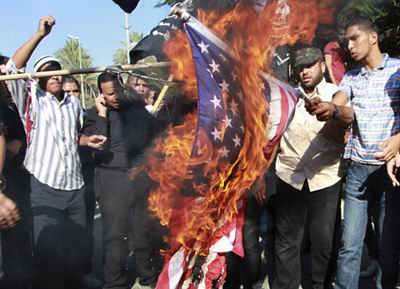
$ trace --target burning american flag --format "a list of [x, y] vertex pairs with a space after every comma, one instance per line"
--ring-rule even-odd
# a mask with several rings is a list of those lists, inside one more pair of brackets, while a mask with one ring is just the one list
[[[238, 75], [236, 61], [229, 47], [210, 30], [191, 16], [184, 24], [185, 31], [191, 50], [197, 82], [198, 103], [197, 108], [197, 127], [191, 153], [191, 160], [189, 168], [192, 177], [190, 181], [196, 193], [192, 198], [188, 197], [182, 206], [191, 206], [191, 203], [198, 203], [206, 206], [213, 202], [225, 202], [221, 207], [229, 207], [229, 183], [235, 176], [236, 165], [243, 145], [246, 132], [244, 123], [245, 119], [245, 95]], [[217, 215], [215, 228], [203, 228], [208, 244], [207, 253], [202, 256], [195, 247], [202, 247], [195, 241], [191, 243], [192, 249], [184, 241], [166, 263], [158, 281], [157, 288], [162, 289], [189, 288], [222, 288], [226, 273], [225, 269], [226, 265], [225, 253], [231, 251], [243, 257], [242, 237], [241, 233], [244, 215], [242, 202], [240, 198], [234, 200], [236, 207], [236, 213], [229, 218], [225, 216], [219, 220]], [[270, 140], [269, 145], [276, 145], [291, 120], [298, 97], [297, 91], [285, 84], [278, 81], [267, 74], [261, 72], [258, 83], [265, 97], [269, 104], [270, 132], [268, 136]], [[211, 189], [215, 194], [209, 192], [212, 187], [224, 188], [226, 196], [219, 198], [217, 193], [218, 189]], [[215, 200], [203, 200], [211, 197]], [[178, 218], [186, 218], [183, 214]]]

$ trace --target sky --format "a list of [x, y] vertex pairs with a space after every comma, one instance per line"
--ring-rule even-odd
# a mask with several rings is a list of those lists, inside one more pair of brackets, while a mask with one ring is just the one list
[[[112, 56], [118, 48], [124, 47], [121, 41], [125, 40], [125, 20], [123, 10], [111, 0], [0, 0], [0, 54], [11, 56], [24, 42], [30, 38], [37, 29], [39, 20], [42, 16], [51, 15], [56, 18], [56, 23], [50, 35], [45, 38], [39, 45], [32, 56], [28, 64], [28, 70], [31, 70], [35, 60], [44, 55], [54, 55], [55, 51], [64, 46], [68, 34], [79, 37], [83, 48], [87, 49], [92, 58], [94, 66], [105, 66], [112, 65]], [[170, 7], [153, 8], [160, 0], [141, 0], [135, 10], [129, 16], [130, 31], [134, 31], [146, 34], [161, 20], [169, 13]]]

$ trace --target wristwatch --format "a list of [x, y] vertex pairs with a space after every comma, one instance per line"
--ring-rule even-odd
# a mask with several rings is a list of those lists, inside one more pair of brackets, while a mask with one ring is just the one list
[[332, 116], [333, 119], [337, 119], [339, 115], [340, 112], [338, 106], [334, 104], [333, 105], [335, 109]]

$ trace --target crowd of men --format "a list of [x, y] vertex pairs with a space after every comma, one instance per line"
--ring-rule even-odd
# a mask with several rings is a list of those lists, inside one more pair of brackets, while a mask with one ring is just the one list
[[[129, 170], [143, 162], [142, 154], [164, 125], [151, 114], [154, 95], [146, 79], [137, 74], [131, 75], [125, 87], [116, 73], [105, 72], [98, 75], [97, 84], [100, 93], [93, 107], [84, 112], [80, 104], [80, 86], [75, 78], [57, 76], [7, 81], [7, 86], [1, 81], [0, 119], [2, 123], [0, 138], [0, 190], [0, 220], [4, 274], [1, 285], [5, 288], [64, 289], [79, 288], [92, 270], [91, 257], [93, 249], [93, 219], [97, 200], [103, 225], [104, 288], [128, 288], [127, 259], [131, 251], [138, 276], [132, 289], [154, 288], [163, 263], [159, 251], [165, 247], [161, 225], [149, 213], [147, 207], [148, 186], [144, 175], [130, 180]], [[273, 204], [268, 206], [268, 215], [274, 230], [267, 242], [275, 262], [275, 274], [269, 280], [273, 289], [298, 289], [301, 283], [301, 255], [306, 242], [310, 244], [312, 289], [357, 289], [358, 285], [364, 239], [372, 234], [378, 246], [369, 246], [370, 254], [379, 264], [375, 280], [376, 288], [395, 289], [398, 281], [400, 248], [400, 181], [395, 177], [400, 162], [400, 61], [380, 52], [378, 29], [369, 19], [354, 18], [342, 31], [338, 38], [322, 50], [316, 47], [301, 47], [292, 54], [293, 70], [303, 97], [299, 99], [292, 121], [276, 150], [276, 164], [269, 167], [269, 172], [275, 172], [278, 180]], [[252, 288], [259, 281], [261, 252], [258, 231], [261, 212], [270, 193], [264, 190], [249, 192], [243, 231], [245, 254], [243, 259], [230, 258], [226, 288]], [[35, 48], [51, 32], [56, 20], [49, 15], [40, 19], [37, 31], [14, 54], [2, 68], [8, 74], [22, 73]], [[55, 58], [45, 55], [34, 63], [34, 72], [60, 70], [62, 64]], [[345, 74], [347, 54], [359, 65]], [[341, 196], [342, 192], [344, 206], [341, 213]]]

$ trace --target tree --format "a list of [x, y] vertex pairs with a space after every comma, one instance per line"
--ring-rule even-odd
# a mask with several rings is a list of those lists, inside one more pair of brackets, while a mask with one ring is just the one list
[[[65, 69], [80, 69], [79, 48], [78, 41], [73, 39], [68, 39], [63, 47], [59, 49], [55, 52], [55, 56], [58, 58]], [[97, 92], [96, 81], [96, 74], [83, 74], [83, 83], [85, 94], [85, 103], [88, 108], [94, 103], [93, 97], [94, 98]], [[88, 52], [85, 48], [81, 47], [82, 68], [87, 68], [92, 67], [92, 58]], [[78, 81], [82, 81], [79, 75], [76, 75]]]
[[[120, 44], [124, 46], [120, 48], [114, 53], [113, 58], [113, 63], [116, 65], [123, 65], [128, 64], [127, 54], [126, 41], [125, 39], [123, 42], [122, 40]], [[134, 32], [130, 32], [129, 37], [130, 41], [129, 50], [133, 48], [143, 37], [144, 36], [142, 33]]]

